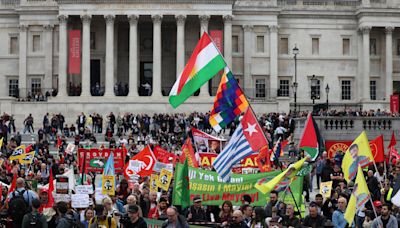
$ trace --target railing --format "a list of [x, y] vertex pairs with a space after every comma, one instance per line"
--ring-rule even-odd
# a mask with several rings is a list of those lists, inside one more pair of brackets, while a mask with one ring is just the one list
[[56, 89], [50, 88], [19, 88], [21, 89], [16, 89], [13, 91], [11, 91], [13, 97], [17, 98], [17, 101], [26, 102], [40, 102], [47, 101], [49, 97], [53, 97], [57, 96], [58, 91]]
[[206, 4], [234, 4], [235, 0], [57, 0], [58, 3], [63, 4], [67, 4], [88, 3], [165, 3], [169, 4], [178, 3], [185, 3]]

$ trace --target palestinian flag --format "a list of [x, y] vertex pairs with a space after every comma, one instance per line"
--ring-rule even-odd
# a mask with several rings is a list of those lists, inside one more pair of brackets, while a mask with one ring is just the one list
[[183, 71], [179, 76], [172, 89], [170, 93], [169, 101], [171, 105], [175, 108], [186, 101], [193, 94], [203, 85], [208, 81], [220, 71], [223, 70], [226, 65], [225, 61], [217, 48], [207, 33], [204, 33], [201, 38], [194, 50], [190, 58]]
[[317, 125], [313, 118], [311, 113], [310, 113], [306, 121], [305, 125], [299, 145], [299, 148], [303, 150], [311, 157], [312, 161], [316, 161], [314, 160], [323, 152], [324, 148], [323, 149], [324, 144], [323, 139], [321, 136]]

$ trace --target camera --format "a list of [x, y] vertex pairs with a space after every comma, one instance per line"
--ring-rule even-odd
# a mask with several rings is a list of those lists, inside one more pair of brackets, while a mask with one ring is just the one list
[[131, 221], [127, 213], [123, 214], [122, 215], [122, 216], [120, 220], [120, 223], [124, 225], [124, 227], [126, 227], [130, 225], [131, 223]]

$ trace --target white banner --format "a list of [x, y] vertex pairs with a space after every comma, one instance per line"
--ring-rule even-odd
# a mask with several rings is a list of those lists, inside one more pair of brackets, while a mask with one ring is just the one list
[[93, 194], [94, 190], [93, 192], [93, 186], [91, 185], [77, 185], [75, 188], [76, 194]]
[[88, 194], [72, 194], [71, 197], [71, 207], [74, 208], [85, 208], [89, 207], [90, 202]]

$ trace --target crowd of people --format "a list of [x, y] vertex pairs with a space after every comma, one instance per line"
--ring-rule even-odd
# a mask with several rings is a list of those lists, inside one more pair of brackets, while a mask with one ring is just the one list
[[[147, 222], [144, 218], [164, 221], [162, 227], [189, 227], [189, 224], [204, 224], [223, 227], [347, 227], [343, 215], [354, 185], [345, 181], [340, 167], [343, 159], [343, 152], [339, 152], [331, 159], [325, 151], [313, 165], [312, 171], [304, 179], [303, 189], [306, 193], [306, 216], [298, 211], [301, 205], [284, 203], [275, 190], [270, 193], [268, 204], [257, 208], [249, 195], [243, 195], [240, 206], [233, 206], [232, 201], [225, 201], [221, 206], [202, 206], [202, 199], [199, 195], [192, 198], [191, 206], [185, 209], [172, 204], [172, 188], [159, 194], [150, 191], [150, 177], [142, 177], [131, 187], [125, 178], [117, 175], [115, 196], [109, 196], [99, 201], [95, 199], [95, 194], [91, 195], [90, 206], [84, 209], [73, 208], [70, 203], [62, 201], [57, 202], [49, 209], [45, 208], [49, 201], [49, 189], [35, 187], [34, 182], [43, 187], [49, 183], [50, 175], [56, 176], [72, 170], [75, 175], [80, 173], [75, 155], [65, 153], [68, 138], [73, 137], [76, 146], [82, 146], [81, 142], [87, 140], [95, 142], [99, 134], [104, 134], [104, 139], [109, 140], [109, 148], [121, 148], [124, 144], [128, 151], [126, 160], [138, 153], [146, 145], [160, 145], [165, 149], [179, 155], [184, 140], [189, 136], [192, 126], [211, 134], [212, 129], [208, 122], [209, 113], [139, 115], [130, 113], [118, 114], [111, 112], [104, 117], [97, 113], [88, 114], [80, 113], [74, 123], [66, 123], [65, 118], [61, 113], [55, 114], [46, 113], [43, 117], [41, 127], [35, 131], [33, 115], [28, 115], [24, 121], [24, 132], [38, 135], [36, 144], [30, 146], [37, 152], [31, 165], [21, 165], [15, 160], [11, 162], [8, 158], [21, 143], [21, 135], [15, 127], [14, 115], [4, 114], [0, 119], [0, 135], [3, 139], [1, 158], [0, 179], [2, 186], [0, 205], [0, 222], [15, 227], [147, 227]], [[400, 218], [400, 209], [391, 204], [390, 200], [400, 188], [400, 161], [385, 170], [383, 164], [377, 164], [377, 170], [371, 166], [365, 174], [372, 201], [366, 204], [365, 209], [356, 213], [356, 227], [396, 227]], [[279, 138], [290, 138], [295, 128], [295, 123], [292, 116], [278, 113], [272, 113], [257, 116], [271, 144]], [[331, 196], [326, 198], [319, 194], [312, 197], [309, 193], [319, 187], [320, 182], [333, 181], [333, 188]], [[239, 122], [235, 121], [221, 134], [227, 136], [233, 132]], [[97, 173], [89, 173], [84, 183], [94, 185]], [[58, 155], [49, 152], [60, 141]], [[15, 190], [11, 192], [8, 187], [16, 176]], [[315, 177], [318, 186], [311, 186]], [[300, 159], [304, 153], [295, 153]]]

